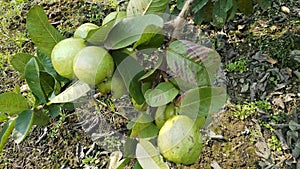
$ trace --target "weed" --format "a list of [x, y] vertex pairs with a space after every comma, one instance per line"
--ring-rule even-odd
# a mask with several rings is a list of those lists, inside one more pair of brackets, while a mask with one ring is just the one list
[[236, 105], [233, 112], [233, 116], [238, 118], [242, 120], [246, 119], [247, 118], [251, 115], [256, 111], [256, 107], [254, 103], [249, 103], [245, 102], [245, 103], [241, 105], [241, 104]]
[[268, 138], [268, 143], [267, 143], [270, 148], [274, 151], [281, 151], [282, 150], [282, 146], [280, 140], [274, 135], [273, 134], [269, 140]]
[[247, 71], [247, 62], [250, 60], [246, 59], [241, 59], [243, 60], [235, 61], [236, 62], [226, 64], [225, 69], [226, 70], [230, 72], [236, 72], [243, 73]]

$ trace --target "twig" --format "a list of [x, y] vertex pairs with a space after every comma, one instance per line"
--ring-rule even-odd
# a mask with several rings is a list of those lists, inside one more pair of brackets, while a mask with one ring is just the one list
[[194, 0], [186, 0], [186, 1], [181, 11], [177, 17], [175, 19], [168, 22], [166, 24], [171, 26], [175, 29], [174, 30], [172, 34], [172, 39], [177, 39], [179, 38], [179, 34], [180, 30], [184, 25], [185, 18], [187, 17], [188, 13], [189, 10]]

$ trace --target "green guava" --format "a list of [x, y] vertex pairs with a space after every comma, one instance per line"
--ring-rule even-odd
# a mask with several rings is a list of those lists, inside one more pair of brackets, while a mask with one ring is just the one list
[[182, 115], [176, 115], [166, 121], [160, 130], [157, 141], [159, 149], [162, 155], [168, 160], [173, 162], [177, 164], [186, 164], [184, 165], [193, 164], [199, 158], [202, 148], [202, 142], [200, 133], [193, 120], [186, 116]]
[[100, 28], [98, 26], [92, 23], [85, 23], [81, 25], [75, 30], [73, 37], [74, 36], [76, 38], [80, 38], [85, 39], [87, 36], [89, 32], [90, 31], [94, 29]]
[[80, 38], [69, 38], [61, 41], [55, 45], [52, 51], [51, 56], [51, 60], [54, 68], [57, 72], [60, 75], [69, 79], [70, 79], [74, 78], [73, 63], [73, 61], [77, 53], [86, 46], [84, 40]]
[[107, 93], [111, 92], [112, 94], [112, 98], [115, 99], [122, 97], [126, 92], [126, 88], [123, 81], [120, 77], [114, 75], [113, 77], [104, 82], [101, 82], [98, 86], [97, 84], [98, 90], [102, 93]]
[[114, 71], [114, 62], [112, 57], [111, 56], [104, 48], [95, 46], [89, 46], [84, 48], [78, 52], [74, 59], [73, 68], [75, 74], [78, 79], [88, 84], [95, 85], [101, 83], [104, 79], [109, 78], [111, 77]]
[[161, 128], [167, 120], [174, 116], [175, 116], [175, 106], [173, 102], [165, 106], [158, 107], [158, 108], [155, 114], [155, 123], [159, 129], [160, 128]]

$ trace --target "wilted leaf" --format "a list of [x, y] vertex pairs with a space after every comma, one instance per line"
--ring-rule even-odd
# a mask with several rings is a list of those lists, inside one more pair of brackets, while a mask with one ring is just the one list
[[64, 39], [64, 38], [49, 22], [46, 14], [41, 6], [35, 5], [37, 6], [35, 6], [29, 10], [26, 21], [26, 27], [29, 33], [29, 35], [31, 39], [37, 47], [43, 51], [47, 56], [51, 56], [51, 53], [54, 46], [60, 41]]
[[143, 33], [146, 27], [150, 25], [154, 25], [159, 27], [163, 27], [163, 20], [160, 16], [151, 14], [148, 15], [131, 17], [123, 19], [115, 25], [109, 33], [109, 34], [104, 44], [104, 46], [108, 49], [118, 49], [126, 47], [130, 45], [139, 40]]
[[168, 6], [169, 2], [169, 0], [130, 0], [127, 7], [127, 16], [132, 16], [150, 14], [157, 14], [164, 13], [164, 12]]
[[18, 144], [22, 141], [23, 141], [25, 137], [26, 137], [30, 130], [32, 126], [34, 117], [34, 114], [32, 110], [26, 110], [19, 114], [19, 115], [16, 120], [16, 121], [12, 135], [13, 140]]
[[166, 82], [162, 82], [164, 83], [161, 83], [153, 89], [149, 89], [145, 94], [145, 97], [147, 104], [153, 107], [156, 107], [164, 105], [170, 102], [177, 96], [179, 92], [178, 89], [175, 88], [172, 83]]
[[0, 152], [2, 151], [4, 146], [7, 141], [7, 140], [12, 132], [17, 119], [15, 118], [13, 119], [11, 119], [6, 122], [2, 128], [0, 134]]
[[78, 80], [64, 91], [58, 95], [51, 99], [50, 100], [51, 103], [63, 103], [75, 101], [77, 99], [85, 95], [90, 89], [89, 85], [83, 82]]
[[23, 53], [19, 53], [14, 55], [13, 55], [11, 60], [10, 61], [15, 70], [16, 70], [21, 73], [24, 74], [25, 68], [26, 65], [29, 60], [33, 57], [35, 56], [32, 55]]
[[28, 62], [25, 67], [25, 78], [28, 85], [34, 96], [36, 96], [40, 102], [45, 103], [47, 102], [45, 95], [41, 86], [40, 80], [40, 76], [39, 67], [37, 62], [35, 58], [31, 58]]
[[169, 169], [169, 166], [165, 163], [160, 155], [158, 150], [148, 141], [143, 139], [142, 138], [138, 144], [137, 143], [136, 153], [137, 159], [142, 167], [144, 169]]
[[28, 107], [26, 99], [20, 94], [19, 94], [12, 92], [6, 92], [8, 93], [4, 93], [0, 94], [0, 112], [4, 113], [4, 112], [8, 113], [12, 116], [21, 112], [27, 109], [28, 109]]

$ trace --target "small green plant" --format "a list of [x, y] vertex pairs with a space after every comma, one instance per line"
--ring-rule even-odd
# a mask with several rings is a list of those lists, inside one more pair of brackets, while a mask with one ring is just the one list
[[270, 102], [269, 102], [266, 100], [261, 100], [253, 102], [255, 103], [256, 107], [264, 111], [268, 111], [271, 110], [272, 107], [271, 106]]
[[[216, 78], [216, 74], [221, 62], [219, 54], [213, 50], [190, 41], [177, 39], [177, 31], [173, 33], [171, 38], [164, 34], [164, 26], [176, 21], [165, 23], [160, 14], [166, 11], [169, 1], [165, 0], [151, 1], [143, 0], [144, 3], [136, 3], [136, 0], [130, 0], [126, 11], [115, 12], [106, 16], [101, 25], [82, 31], [74, 37], [66, 38], [49, 23], [47, 16], [41, 7], [37, 5], [31, 8], [26, 19], [26, 27], [30, 37], [37, 49], [36, 55], [21, 53], [14, 55], [11, 60], [12, 66], [23, 75], [35, 101], [30, 103], [20, 92], [11, 92], [0, 94], [0, 110], [3, 127], [0, 133], [0, 150], [2, 150], [10, 134], [16, 143], [22, 142], [30, 131], [33, 125], [43, 126], [49, 124], [50, 117], [54, 118], [60, 115], [61, 117], [51, 136], [59, 129], [59, 125], [64, 121], [65, 117], [61, 112], [74, 111], [77, 101], [89, 103], [88, 101], [97, 98], [91, 97], [93, 91], [104, 91], [99, 94], [112, 92], [112, 96], [118, 97], [129, 97], [132, 107], [136, 109], [131, 117], [127, 126], [129, 131], [126, 144], [130, 145], [124, 152], [128, 158], [136, 157], [141, 166], [149, 168], [158, 167], [164, 169], [170, 168], [162, 159], [161, 155], [175, 163], [188, 164], [194, 163], [201, 152], [202, 143], [199, 131], [205, 122], [210, 113], [215, 112], [226, 102], [226, 90], [222, 87], [216, 87], [212, 85]], [[156, 56], [156, 61], [153, 67], [147, 68], [138, 61], [145, 55]], [[177, 149], [178, 144], [182, 149], [173, 153], [176, 159], [169, 158], [164, 151], [168, 146]], [[196, 137], [183, 137], [178, 140], [174, 131], [179, 130], [189, 131], [189, 128], [193, 129], [189, 136]], [[169, 119], [184, 117], [189, 124], [174, 125], [169, 123]], [[119, 141], [112, 138], [105, 140], [112, 148], [121, 146]], [[172, 143], [163, 144], [164, 140], [158, 139], [164, 136], [171, 136]], [[185, 148], [192, 145], [197, 148], [190, 160], [189, 155], [190, 150]], [[86, 163], [96, 162], [94, 158], [89, 157], [85, 158]], [[156, 123], [160, 114], [164, 115], [160, 124]], [[171, 24], [177, 30], [180, 25]], [[167, 132], [160, 132], [163, 128]], [[157, 141], [162, 144], [156, 145]], [[149, 163], [154, 165], [149, 167]]]
[[256, 107], [254, 103], [250, 103], [244, 102], [246, 103], [236, 105], [233, 111], [233, 116], [234, 116], [242, 120], [246, 119], [247, 118], [256, 112]]
[[226, 64], [225, 69], [230, 72], [236, 72], [243, 73], [247, 71], [247, 65], [248, 59], [241, 59], [243, 60], [235, 61], [236, 62]]
[[282, 149], [281, 141], [276, 137], [278, 136], [272, 135], [270, 139], [268, 139], [268, 143], [267, 143], [270, 148], [274, 151], [281, 151]]

